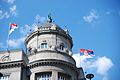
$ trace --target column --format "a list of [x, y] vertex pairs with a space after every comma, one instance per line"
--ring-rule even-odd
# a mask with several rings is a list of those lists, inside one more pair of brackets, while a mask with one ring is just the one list
[[35, 73], [32, 73], [30, 76], [30, 80], [35, 80]]
[[56, 71], [52, 71], [52, 79], [50, 80], [58, 80], [58, 72]]

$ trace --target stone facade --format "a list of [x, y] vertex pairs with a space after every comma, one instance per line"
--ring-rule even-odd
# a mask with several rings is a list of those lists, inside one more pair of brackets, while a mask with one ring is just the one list
[[62, 29], [57, 25], [51, 22], [48, 22], [43, 25], [39, 26], [38, 27], [34, 32], [33, 32], [25, 39], [26, 53], [25, 53], [21, 50], [13, 50], [2, 52], [0, 52], [0, 71], [3, 75], [0, 79], [1, 80], [85, 80], [83, 71], [81, 67], [79, 68], [76, 67], [76, 63], [74, 59], [72, 57], [72, 49], [73, 43], [72, 39], [67, 30], [64, 30]]
[[[12, 51], [8, 51], [0, 52], [0, 71], [3, 75], [4, 76], [0, 78], [0, 80], [28, 80], [25, 78], [27, 78], [25, 73], [26, 73], [25, 67], [26, 69], [27, 65], [27, 63], [26, 65], [27, 61], [28, 61], [26, 56], [22, 50], [10, 50]], [[22, 77], [23, 76], [25, 77]]]

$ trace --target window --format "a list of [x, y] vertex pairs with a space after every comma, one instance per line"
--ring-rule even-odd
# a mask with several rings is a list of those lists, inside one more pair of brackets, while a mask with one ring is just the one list
[[62, 42], [60, 45], [60, 50], [64, 50], [64, 44]]
[[48, 47], [47, 43], [41, 43], [41, 49], [44, 49]]
[[65, 80], [65, 77], [61, 76], [60, 77], [59, 75], [58, 80]]
[[58, 73], [58, 80], [71, 80], [71, 76], [68, 75], [63, 73]]
[[9, 75], [5, 75], [1, 77], [0, 76], [0, 80], [9, 80]]
[[36, 76], [36, 80], [51, 80], [51, 73], [49, 72], [45, 72], [37, 74], [36, 73], [37, 78]]

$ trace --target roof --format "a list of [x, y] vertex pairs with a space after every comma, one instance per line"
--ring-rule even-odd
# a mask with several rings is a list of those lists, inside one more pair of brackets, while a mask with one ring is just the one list
[[47, 22], [47, 23], [44, 24], [40, 27], [48, 27], [46, 28], [56, 27], [62, 29], [56, 24]]

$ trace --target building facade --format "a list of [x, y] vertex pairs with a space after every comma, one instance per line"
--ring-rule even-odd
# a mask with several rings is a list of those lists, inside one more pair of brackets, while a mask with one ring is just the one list
[[0, 71], [3, 75], [4, 76], [0, 77], [0, 80], [85, 80], [85, 79], [82, 67], [78, 68], [76, 67], [76, 63], [72, 56], [72, 52], [73, 42], [71, 37], [67, 29], [64, 30], [58, 26], [59, 25], [53, 23], [51, 19], [49, 18], [50, 20], [48, 21], [44, 24], [40, 26], [36, 26], [39, 27], [29, 35], [27, 37], [25, 40], [26, 51], [24, 54], [24, 51], [20, 50], [12, 50], [0, 52]]

